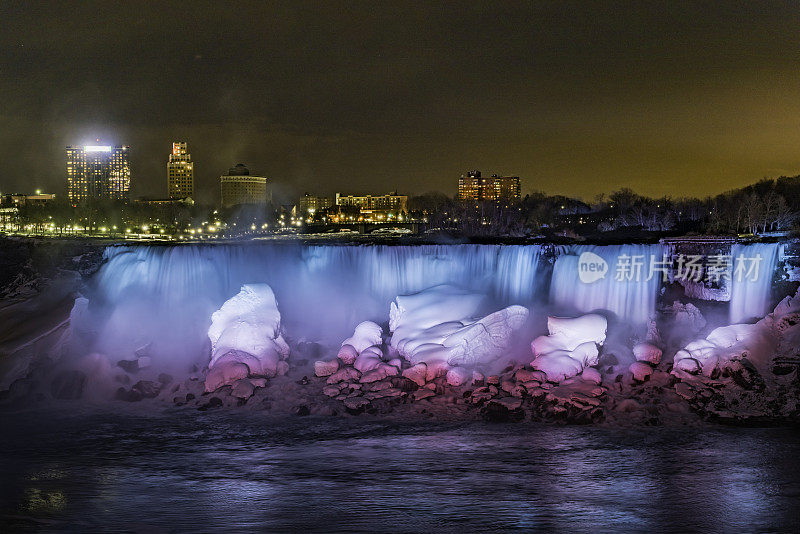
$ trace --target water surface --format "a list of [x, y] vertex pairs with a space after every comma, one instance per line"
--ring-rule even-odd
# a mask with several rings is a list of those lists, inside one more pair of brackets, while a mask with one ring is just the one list
[[521, 530], [613, 532], [692, 531], [799, 531], [800, 525], [800, 433], [795, 429], [690, 428], [621, 430], [592, 427], [482, 424], [446, 425], [430, 421], [409, 425], [371, 419], [295, 418], [280, 421], [256, 415], [180, 412], [160, 415], [0, 413], [0, 523], [5, 531], [116, 531], [169, 532], [312, 531], [471, 532]]

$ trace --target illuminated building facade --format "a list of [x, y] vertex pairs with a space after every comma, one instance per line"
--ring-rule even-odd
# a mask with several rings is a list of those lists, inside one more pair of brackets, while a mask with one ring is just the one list
[[193, 166], [186, 142], [174, 142], [172, 145], [172, 151], [169, 157], [167, 165], [167, 196], [171, 199], [177, 199], [194, 198], [194, 171]]
[[496, 175], [486, 178], [482, 177], [480, 171], [471, 171], [459, 178], [457, 197], [458, 200], [467, 201], [518, 201], [521, 197], [521, 187], [520, 178], [515, 176], [503, 177]]
[[130, 197], [130, 187], [131, 173], [128, 146], [107, 146], [92, 145], [83, 147], [71, 146], [66, 147], [67, 192], [70, 203], [76, 205], [95, 199], [116, 200], [127, 202]]
[[220, 192], [221, 206], [225, 208], [245, 204], [258, 204], [265, 205], [270, 200], [267, 185], [267, 178], [253, 175], [251, 175], [249, 169], [244, 165], [240, 163], [233, 167], [225, 174], [220, 177]]
[[[334, 203], [337, 208], [336, 213], [332, 218], [341, 221], [349, 221], [351, 218], [358, 221], [373, 222], [402, 221], [406, 215], [408, 195], [399, 195], [395, 192], [375, 196], [369, 195], [360, 196], [335, 194]], [[357, 210], [357, 217], [351, 214]]]
[[319, 197], [308, 194], [310, 193], [306, 193], [299, 199], [298, 206], [299, 213], [298, 215], [303, 217], [312, 216], [316, 213], [318, 213], [322, 210], [330, 208], [334, 203], [334, 199], [330, 197]]

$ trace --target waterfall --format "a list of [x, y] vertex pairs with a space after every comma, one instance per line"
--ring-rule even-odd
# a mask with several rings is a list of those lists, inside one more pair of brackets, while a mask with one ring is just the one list
[[541, 286], [537, 276], [540, 253], [539, 245], [514, 246], [469, 244], [408, 246], [372, 245], [309, 245], [273, 243], [239, 245], [114, 246], [105, 251], [106, 262], [95, 277], [95, 297], [112, 307], [131, 300], [143, 301], [168, 324], [179, 317], [188, 322], [190, 318], [205, 326], [211, 313], [246, 283], [268, 283], [275, 292], [285, 324], [293, 326], [295, 335], [345, 337], [355, 324], [367, 319], [385, 321], [390, 301], [400, 294], [412, 293], [439, 284], [451, 284], [486, 293], [496, 305], [532, 304]]
[[[627, 245], [605, 246], [572, 245], [562, 247], [553, 269], [550, 291], [551, 303], [569, 313], [600, 310], [609, 311], [624, 319], [637, 322], [644, 322], [654, 314], [657, 294], [661, 281], [662, 272], [651, 272], [651, 262], [661, 262], [667, 250], [663, 245]], [[581, 280], [580, 271], [586, 265], [579, 265], [579, 260], [585, 252], [589, 256], [596, 255], [595, 262], [604, 269], [603, 277]]]
[[775, 243], [757, 243], [744, 245], [734, 245], [731, 250], [732, 263], [731, 282], [731, 295], [729, 313], [731, 323], [739, 323], [754, 318], [761, 318], [769, 312], [771, 301], [771, 293], [772, 281], [777, 261], [779, 245]]

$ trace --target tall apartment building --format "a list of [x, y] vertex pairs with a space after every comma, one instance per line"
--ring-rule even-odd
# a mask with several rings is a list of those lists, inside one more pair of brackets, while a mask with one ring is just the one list
[[69, 200], [74, 206], [90, 200], [97, 199], [129, 201], [130, 191], [131, 172], [128, 146], [109, 146], [89, 145], [84, 147], [72, 146], [66, 146], [67, 191]]
[[194, 198], [195, 194], [194, 189], [194, 171], [191, 156], [188, 151], [186, 142], [174, 142], [172, 145], [172, 150], [167, 163], [167, 195], [169, 199], [179, 199]]
[[246, 204], [259, 204], [266, 205], [270, 199], [268, 193], [266, 177], [251, 175], [249, 169], [244, 165], [240, 163], [233, 167], [225, 174], [220, 177], [220, 191], [221, 205], [226, 208], [237, 205]]
[[479, 201], [483, 200], [492, 201], [518, 201], [521, 197], [521, 187], [520, 178], [515, 176], [502, 177], [497, 175], [493, 175], [487, 178], [482, 177], [480, 171], [471, 171], [466, 174], [459, 177], [457, 199], [464, 201]]

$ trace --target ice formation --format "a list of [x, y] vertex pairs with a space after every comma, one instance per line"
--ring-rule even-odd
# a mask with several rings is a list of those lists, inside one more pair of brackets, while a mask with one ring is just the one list
[[692, 341], [674, 355], [674, 373], [688, 372], [693, 373], [699, 372], [710, 377], [720, 370], [730, 366], [735, 362], [746, 360], [761, 372], [766, 372], [773, 357], [781, 353], [781, 344], [790, 346], [800, 339], [800, 328], [795, 326], [800, 322], [800, 291], [794, 296], [785, 298], [775, 307], [774, 311], [754, 324], [734, 324], [717, 328], [710, 332], [706, 338]]
[[528, 310], [521, 306], [513, 305], [477, 319], [484, 295], [446, 285], [439, 285], [411, 295], [398, 296], [390, 307], [389, 329], [392, 333], [390, 346], [412, 363], [442, 361], [451, 367], [460, 366], [470, 367], [491, 362], [499, 358], [511, 345], [513, 333], [521, 328], [528, 316]]
[[548, 335], [537, 337], [531, 344], [532, 351], [535, 358], [530, 364], [533, 368], [545, 373], [549, 382], [561, 382], [578, 375], [586, 368], [598, 364], [598, 346], [603, 344], [606, 338], [607, 322], [606, 318], [598, 314], [589, 314], [575, 318], [548, 317]]
[[211, 358], [208, 375], [206, 379], [206, 391], [212, 391], [223, 385], [230, 384], [249, 375], [272, 377], [279, 373], [281, 367], [280, 362], [289, 356], [289, 347], [281, 336], [280, 315], [272, 288], [265, 284], [245, 284], [239, 293], [225, 302], [220, 309], [212, 314], [208, 335], [211, 342]]

